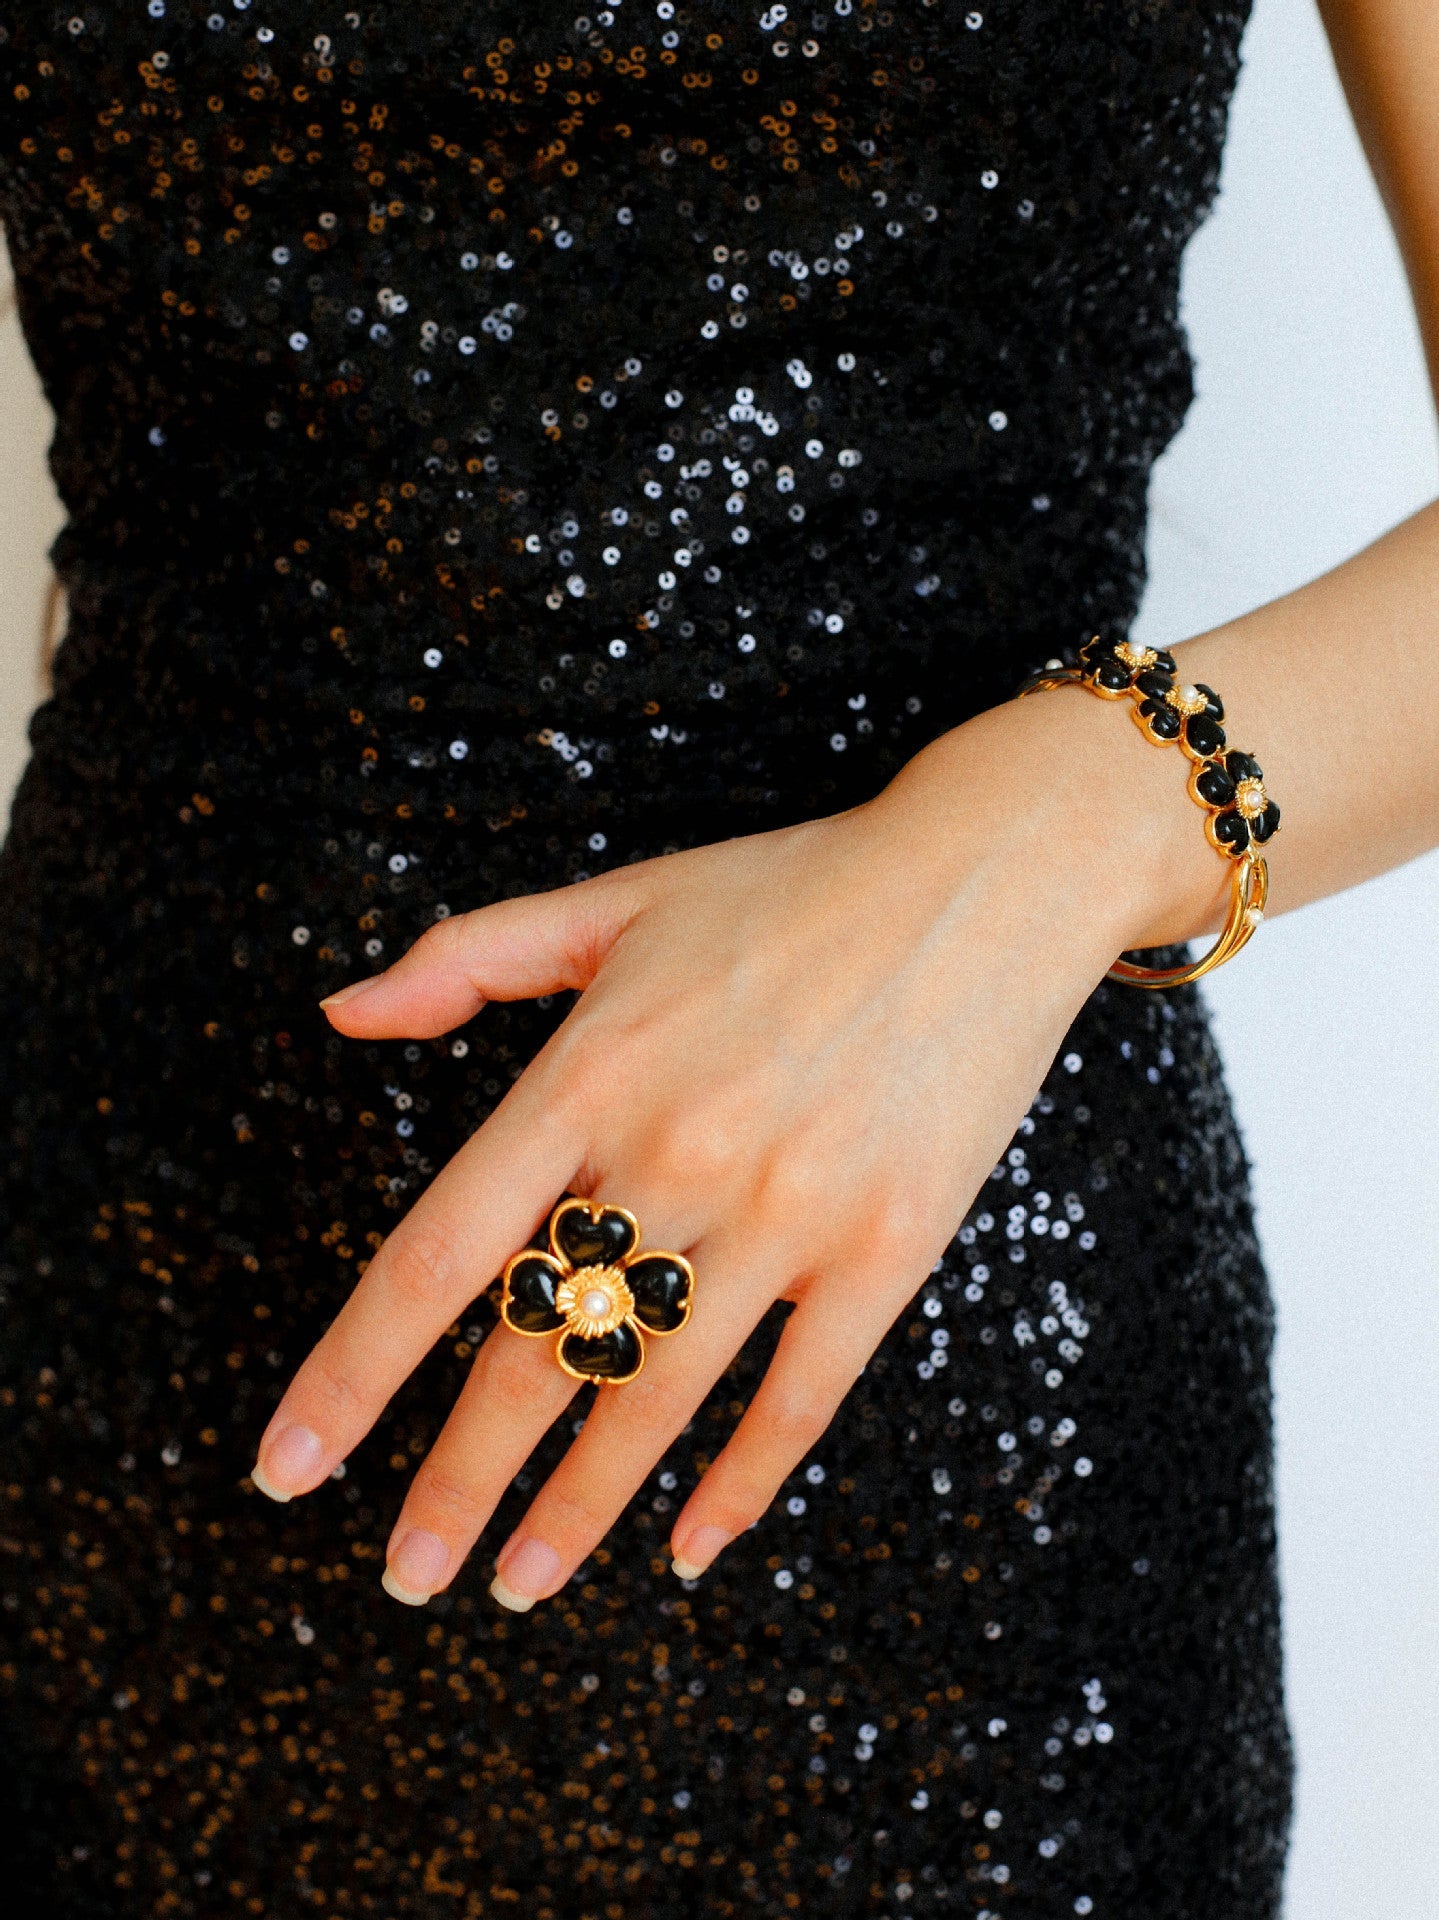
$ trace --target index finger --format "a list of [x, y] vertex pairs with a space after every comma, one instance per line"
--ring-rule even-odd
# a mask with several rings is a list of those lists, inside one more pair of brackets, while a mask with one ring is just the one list
[[440, 1175], [376, 1255], [338, 1315], [299, 1369], [264, 1432], [251, 1478], [259, 1490], [282, 1503], [321, 1484], [370, 1429], [386, 1404], [450, 1323], [487, 1286], [515, 1250], [524, 1246], [581, 1164], [582, 1143], [558, 1104], [540, 1097], [537, 1081], [521, 1081]]

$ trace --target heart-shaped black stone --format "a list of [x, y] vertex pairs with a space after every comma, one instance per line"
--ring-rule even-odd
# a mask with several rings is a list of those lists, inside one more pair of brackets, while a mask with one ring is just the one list
[[1215, 764], [1204, 767], [1196, 781], [1196, 789], [1207, 803], [1216, 807], [1224, 807], [1232, 804], [1236, 794], [1235, 783], [1223, 766]]
[[648, 1328], [658, 1333], [672, 1332], [684, 1323], [692, 1286], [691, 1275], [672, 1257], [661, 1252], [639, 1258], [626, 1271], [626, 1279], [632, 1290], [635, 1303], [635, 1316]]
[[1223, 729], [1211, 714], [1204, 713], [1188, 717], [1185, 723], [1185, 739], [1190, 749], [1202, 758], [1208, 758], [1220, 752], [1226, 744], [1226, 737]]
[[597, 1220], [592, 1220], [586, 1207], [572, 1207], [557, 1218], [553, 1228], [553, 1239], [557, 1252], [573, 1266], [608, 1265], [621, 1260], [636, 1243], [636, 1230], [622, 1213], [612, 1208], [603, 1209]]
[[1171, 690], [1174, 684], [1174, 676], [1155, 667], [1151, 667], [1142, 671], [1134, 677], [1134, 685], [1146, 695], [1161, 698]]
[[1250, 831], [1247, 823], [1236, 810], [1219, 814], [1215, 819], [1212, 830], [1215, 838], [1226, 848], [1236, 854], [1242, 853], [1249, 845]]
[[1251, 832], [1255, 841], [1261, 844], [1267, 842], [1278, 828], [1280, 821], [1280, 810], [1276, 803], [1269, 801], [1261, 813], [1251, 823]]
[[592, 1339], [568, 1333], [560, 1343], [560, 1352], [568, 1367], [588, 1378], [618, 1382], [632, 1378], [643, 1365], [643, 1348], [639, 1337], [629, 1325], [622, 1324], [609, 1333]]
[[1262, 780], [1262, 770], [1258, 762], [1250, 755], [1237, 751], [1230, 751], [1225, 756], [1224, 763], [1232, 778], [1237, 782], [1246, 779]]
[[1093, 669], [1093, 677], [1097, 684], [1111, 691], [1123, 691], [1130, 685], [1132, 677], [1131, 671], [1111, 656], [1100, 660]]
[[527, 1333], [556, 1332], [564, 1323], [564, 1317], [555, 1308], [555, 1295], [561, 1276], [549, 1261], [535, 1255], [521, 1260], [510, 1270], [509, 1293], [503, 1316], [514, 1329]]

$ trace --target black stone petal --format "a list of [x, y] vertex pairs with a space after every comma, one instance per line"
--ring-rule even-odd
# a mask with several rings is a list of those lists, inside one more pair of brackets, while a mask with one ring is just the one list
[[1138, 674], [1135, 678], [1134, 685], [1145, 694], [1160, 697], [1168, 693], [1174, 685], [1174, 675], [1162, 671], [1155, 667], [1149, 667]]
[[1177, 675], [1177, 663], [1173, 654], [1166, 650], [1156, 650], [1156, 667], [1172, 675]]
[[634, 1376], [643, 1364], [643, 1348], [640, 1338], [630, 1325], [622, 1324], [609, 1333], [590, 1340], [572, 1332], [560, 1342], [559, 1350], [566, 1364], [576, 1372], [596, 1380], [622, 1381]]
[[1226, 737], [1223, 729], [1210, 714], [1189, 715], [1185, 725], [1185, 738], [1188, 745], [1197, 755], [1207, 758], [1220, 752], [1225, 747]]
[[1237, 782], [1246, 779], [1262, 779], [1262, 771], [1258, 762], [1249, 754], [1237, 751], [1230, 751], [1225, 756], [1224, 764], [1233, 779]]
[[692, 1286], [691, 1276], [678, 1262], [666, 1254], [656, 1253], [639, 1258], [626, 1269], [625, 1277], [634, 1295], [636, 1317], [645, 1327], [660, 1333], [673, 1331], [683, 1324]]
[[1252, 836], [1259, 845], [1267, 842], [1277, 830], [1280, 822], [1280, 809], [1271, 799], [1262, 812], [1250, 823]]
[[1224, 717], [1224, 710], [1222, 701], [1215, 691], [1204, 683], [1195, 683], [1196, 690], [1205, 696], [1207, 704], [1206, 710], [1209, 716], [1216, 721], [1222, 721]]
[[1203, 768], [1196, 778], [1196, 790], [1209, 805], [1222, 808], [1233, 804], [1236, 794], [1236, 784], [1222, 765], [1213, 764]]
[[1093, 669], [1093, 678], [1097, 684], [1111, 691], [1124, 691], [1130, 686], [1132, 677], [1130, 670], [1111, 657], [1103, 660]]
[[1219, 814], [1215, 819], [1212, 830], [1215, 838], [1233, 853], [1241, 853], [1248, 847], [1250, 837], [1249, 828], [1243, 817], [1236, 810]]
[[509, 1297], [505, 1305], [504, 1316], [511, 1326], [522, 1332], [539, 1333], [557, 1331], [564, 1323], [564, 1318], [555, 1308], [555, 1295], [561, 1276], [547, 1260], [536, 1257], [521, 1260], [511, 1271], [509, 1278]]
[[598, 1221], [592, 1221], [586, 1207], [575, 1207], [561, 1215], [555, 1223], [553, 1233], [556, 1249], [572, 1266], [611, 1265], [623, 1258], [636, 1243], [636, 1231], [623, 1214], [612, 1208], [602, 1209]]
[[1148, 716], [1148, 726], [1151, 733], [1162, 740], [1169, 741], [1177, 739], [1181, 731], [1182, 717], [1170, 707], [1147, 701], [1142, 704], [1140, 711]]

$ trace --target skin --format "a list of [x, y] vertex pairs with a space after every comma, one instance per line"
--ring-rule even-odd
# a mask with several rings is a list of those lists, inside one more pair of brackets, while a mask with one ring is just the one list
[[[693, 1318], [681, 1337], [652, 1343], [638, 1380], [600, 1393], [582, 1431], [498, 1556], [495, 1597], [520, 1610], [554, 1593], [601, 1540], [769, 1306], [795, 1302], [767, 1376], [727, 1445], [690, 1495], [671, 1533], [677, 1572], [693, 1578], [766, 1509], [941, 1253], [1029, 1105], [1071, 1021], [1119, 951], [1187, 938], [1219, 925], [1228, 893], [1227, 865], [1206, 843], [1177, 752], [1155, 750], [1110, 703], [1063, 688], [994, 709], [934, 741], [875, 800], [830, 818], [677, 854], [440, 923], [388, 972], [325, 1003], [336, 1030], [359, 1039], [437, 1036], [472, 1018], [486, 1002], [581, 990], [565, 1023], [387, 1241], [286, 1392], [262, 1439], [254, 1482], [277, 1499], [312, 1491], [367, 1433], [396, 1389], [567, 1190], [624, 1204], [640, 1217], [647, 1244], [688, 1254], [699, 1274]], [[1439, 503], [1318, 581], [1182, 647], [1181, 672], [1222, 690], [1230, 739], [1259, 756], [1285, 817], [1270, 854], [1272, 914], [1354, 884], [1439, 842]], [[515, 1474], [577, 1390], [550, 1350], [499, 1327], [488, 1339], [394, 1526], [384, 1579], [394, 1597], [418, 1604], [453, 1580]], [[1332, 0], [1323, 8], [1343, 78], [1395, 222], [1439, 379], [1439, 11], [1430, 0]]]

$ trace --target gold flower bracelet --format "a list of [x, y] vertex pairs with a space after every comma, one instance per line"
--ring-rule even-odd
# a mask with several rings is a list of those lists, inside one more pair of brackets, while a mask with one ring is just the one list
[[1131, 701], [1131, 717], [1154, 745], [1178, 744], [1190, 763], [1189, 794], [1205, 810], [1205, 832], [1212, 846], [1232, 864], [1231, 897], [1225, 923], [1214, 946], [1198, 960], [1173, 968], [1150, 968], [1120, 958], [1108, 970], [1108, 978], [1144, 988], [1171, 988], [1194, 982], [1232, 957], [1247, 943], [1263, 917], [1268, 888], [1268, 865], [1258, 849], [1277, 832], [1281, 812], [1266, 791], [1261, 767], [1252, 756], [1229, 748], [1223, 726], [1224, 706], [1213, 690], [1201, 683], [1180, 683], [1175, 656], [1128, 639], [1116, 643], [1094, 636], [1081, 651], [1077, 667], [1051, 663], [1024, 683], [1017, 697], [1066, 685], [1081, 685], [1104, 699]]

